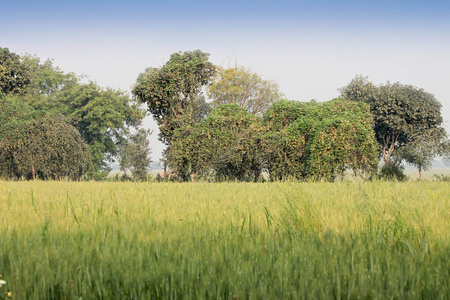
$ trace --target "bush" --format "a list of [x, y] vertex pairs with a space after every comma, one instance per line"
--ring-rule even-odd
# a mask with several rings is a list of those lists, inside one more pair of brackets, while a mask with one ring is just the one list
[[450, 182], [450, 175], [439, 174], [435, 174], [433, 177], [434, 182], [435, 181]]
[[400, 163], [396, 162], [390, 162], [392, 163], [383, 166], [380, 171], [379, 176], [380, 179], [390, 180], [403, 181], [407, 180], [407, 176], [404, 173], [404, 168]]

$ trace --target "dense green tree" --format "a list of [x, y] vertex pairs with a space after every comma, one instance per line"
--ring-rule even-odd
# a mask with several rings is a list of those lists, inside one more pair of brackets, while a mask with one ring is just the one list
[[47, 60], [42, 63], [39, 57], [26, 54], [22, 56], [23, 63], [31, 73], [31, 81], [27, 88], [26, 93], [22, 95], [22, 99], [28, 104], [36, 109], [43, 109], [47, 110], [51, 108], [58, 112], [59, 107], [55, 107], [54, 99], [59, 93], [63, 89], [79, 83], [79, 78], [73, 73], [65, 73], [58, 67], [53, 65], [53, 60]]
[[136, 132], [129, 135], [127, 139], [123, 142], [120, 148], [120, 165], [121, 169], [126, 177], [129, 177], [126, 173], [127, 169], [131, 171], [132, 179], [135, 180], [145, 180], [147, 177], [150, 169], [150, 165], [152, 162], [150, 157], [151, 151], [149, 147], [149, 142], [147, 138], [151, 133], [149, 130], [141, 129]]
[[24, 103], [6, 98], [0, 100], [0, 177], [20, 179], [21, 178], [34, 179], [38, 176], [44, 179], [59, 179], [64, 178], [79, 179], [87, 172], [90, 162], [87, 146], [76, 129], [68, 124], [60, 116], [53, 116], [43, 111], [36, 111]]
[[361, 176], [366, 178], [374, 174], [377, 166], [377, 145], [372, 127], [372, 118], [367, 104], [363, 103], [356, 103], [337, 98], [327, 103], [318, 103], [315, 109], [309, 111], [304, 120], [300, 119], [295, 122], [292, 126], [296, 125], [297, 121], [301, 123], [301, 128], [307, 128], [311, 125], [307, 140], [307, 175], [312, 178], [328, 180], [333, 180], [338, 177], [342, 177], [348, 169], [356, 175]]
[[234, 180], [254, 180], [260, 172], [253, 165], [259, 157], [254, 152], [254, 148], [248, 149], [248, 144], [255, 143], [254, 134], [255, 128], [249, 128], [255, 125], [256, 117], [248, 113], [245, 109], [241, 108], [236, 104], [229, 104], [218, 107], [214, 110], [209, 117], [202, 122], [194, 125], [180, 128], [175, 131], [174, 138], [171, 145], [168, 150], [168, 159], [169, 165], [173, 171], [179, 175], [183, 180], [189, 180], [192, 175], [217, 180], [227, 179]]
[[214, 65], [208, 61], [209, 54], [197, 50], [180, 53], [176, 53], [172, 54], [168, 62], [160, 68], [147, 68], [145, 73], [140, 74], [132, 91], [138, 100], [147, 104], [149, 111], [158, 124], [160, 130], [159, 139], [166, 144], [169, 145], [172, 139], [174, 130], [181, 127], [194, 124], [194, 123], [202, 120], [206, 114], [207, 108], [203, 94], [204, 87], [210, 84], [212, 78], [216, 73], [216, 69]]
[[249, 113], [254, 114], [263, 115], [269, 108], [272, 104], [280, 100], [282, 95], [277, 84], [272, 81], [264, 80], [258, 75], [243, 67], [235, 67], [226, 69], [220, 68], [218, 74], [209, 90], [209, 97], [213, 100], [212, 104], [215, 107], [225, 104], [236, 103], [241, 107], [246, 109]]
[[306, 120], [305, 117], [308, 111], [312, 109], [315, 104], [310, 102], [309, 103], [296, 101], [281, 100], [281, 101], [274, 103], [264, 115], [263, 122], [269, 129], [265, 137], [267, 144], [266, 154], [267, 158], [267, 170], [270, 176], [271, 180], [281, 180], [290, 178], [299, 179], [306, 176], [306, 143], [311, 125], [304, 129], [305, 122], [302, 123], [298, 122], [292, 126], [292, 124], [298, 120]]
[[49, 124], [51, 117], [57, 123], [62, 120], [75, 127], [88, 147], [92, 164], [89, 173], [90, 178], [100, 179], [105, 177], [110, 171], [109, 163], [113, 162], [118, 157], [118, 145], [122, 144], [129, 134], [132, 128], [138, 129], [145, 115], [145, 110], [141, 109], [140, 105], [133, 101], [123, 92], [107, 88], [103, 89], [93, 82], [81, 83], [80, 78], [71, 73], [65, 73], [49, 60], [42, 63], [38, 57], [29, 55], [20, 56], [10, 52], [6, 49], [0, 49], [0, 85], [1, 89], [0, 96], [7, 97], [11, 101], [28, 105], [36, 111], [48, 111], [45, 124]]
[[[355, 174], [367, 177], [373, 174], [377, 163], [377, 149], [368, 105], [364, 103], [356, 103], [339, 99], [324, 103], [306, 103], [282, 101], [269, 110], [265, 118], [261, 119], [235, 104], [222, 105], [213, 110], [209, 117], [200, 123], [175, 130], [174, 138], [168, 150], [168, 165], [184, 180], [188, 180], [192, 174], [215, 180], [229, 180], [256, 181], [260, 179], [263, 172], [267, 171], [271, 180], [281, 180], [292, 178], [303, 180], [333, 180], [350, 170]], [[288, 111], [298, 117], [289, 116]]]
[[267, 128], [260, 125], [260, 120], [252, 114], [235, 104], [225, 104], [217, 108], [206, 121], [202, 123], [204, 129], [213, 128], [211, 137], [214, 139], [220, 138], [221, 142], [215, 142], [222, 147], [208, 150], [215, 152], [216, 159], [213, 161], [214, 171], [214, 177], [218, 180], [256, 181], [260, 179], [263, 170], [265, 166], [265, 158], [264, 151], [266, 147], [264, 138]]
[[31, 81], [31, 75], [30, 71], [27, 67], [23, 62], [22, 58], [18, 55], [14, 53], [10, 52], [8, 48], [0, 48], [0, 96], [11, 93], [12, 94], [24, 94], [27, 88]]
[[372, 122], [367, 104], [357, 104], [341, 99], [335, 99], [329, 102], [321, 103], [311, 102], [307, 103], [283, 101], [277, 103], [268, 112], [265, 117], [265, 123], [269, 125], [270, 129], [268, 137], [272, 145], [268, 149], [268, 171], [272, 179], [283, 179], [287, 178], [331, 180], [343, 175], [348, 169], [357, 175], [370, 176], [376, 165], [376, 144], [372, 127]]
[[360, 101], [368, 103], [374, 120], [373, 126], [380, 150], [381, 157], [387, 166], [395, 150], [405, 146], [419, 136], [429, 131], [435, 130], [441, 127], [443, 120], [441, 114], [441, 104], [437, 101], [433, 95], [423, 90], [410, 85], [405, 85], [398, 83], [388, 83], [384, 85], [376, 86], [367, 80], [368, 77], [356, 76], [350, 84], [340, 90], [343, 97], [353, 101]]
[[317, 103], [313, 102], [309, 102], [291, 101], [283, 99], [283, 100], [277, 102], [272, 105], [265, 114], [263, 120], [264, 124], [270, 126], [271, 130], [277, 131], [286, 128], [296, 120], [304, 116], [309, 109]]
[[14, 59], [29, 74], [29, 83], [21, 88], [19, 93], [8, 93], [10, 98], [15, 97], [16, 101], [28, 104], [36, 110], [44, 110], [55, 116], [59, 116], [78, 130], [84, 141], [88, 144], [93, 166], [89, 173], [92, 178], [100, 179], [106, 176], [110, 170], [109, 164], [117, 158], [119, 145], [127, 138], [131, 128], [139, 127], [146, 111], [129, 98], [125, 93], [111, 89], [103, 89], [93, 82], [81, 83], [79, 77], [72, 73], [65, 73], [48, 60], [42, 63], [38, 57], [29, 55], [20, 56], [13, 54]]
[[80, 84], [72, 85], [60, 91], [48, 105], [50, 109], [58, 112], [65, 116], [66, 120], [76, 128], [78, 129], [82, 137], [89, 146], [89, 150], [91, 154], [95, 174], [91, 174], [96, 178], [100, 178], [105, 176], [110, 170], [108, 163], [113, 162], [118, 155], [118, 145], [124, 141], [132, 127], [139, 127], [145, 114], [144, 110], [140, 109], [139, 105], [130, 100], [128, 96], [121, 92], [110, 89], [103, 89], [91, 81], [89, 84]]

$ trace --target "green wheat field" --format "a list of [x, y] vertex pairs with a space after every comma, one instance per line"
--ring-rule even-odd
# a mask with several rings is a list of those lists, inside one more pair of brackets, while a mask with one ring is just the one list
[[443, 182], [402, 182], [278, 183], [207, 183], [55, 182], [36, 181], [32, 182], [0, 182], [0, 273], [6, 284], [0, 287], [0, 299], [450, 299], [450, 184]]

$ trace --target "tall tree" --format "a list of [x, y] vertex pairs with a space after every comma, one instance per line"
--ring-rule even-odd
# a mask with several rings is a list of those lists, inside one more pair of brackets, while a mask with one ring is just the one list
[[20, 56], [14, 53], [10, 52], [8, 48], [0, 48], [0, 96], [11, 93], [12, 94], [25, 94], [27, 87], [31, 81], [31, 75], [30, 71], [27, 67], [23, 62]]
[[340, 90], [343, 97], [353, 101], [362, 101], [369, 104], [374, 120], [373, 126], [377, 140], [380, 146], [380, 155], [387, 167], [395, 150], [405, 146], [412, 141], [418, 136], [428, 131], [431, 131], [441, 127], [443, 120], [441, 114], [441, 104], [437, 101], [433, 95], [423, 90], [410, 85], [404, 85], [400, 83], [388, 83], [384, 85], [376, 86], [367, 80], [367, 77], [356, 76], [350, 84]]
[[136, 132], [130, 135], [122, 144], [120, 148], [120, 167], [127, 177], [126, 171], [131, 169], [131, 173], [133, 180], [145, 180], [147, 177], [150, 169], [150, 165], [152, 162], [150, 157], [151, 151], [147, 137], [151, 134], [150, 130], [141, 129]]
[[81, 84], [71, 85], [61, 90], [49, 103], [49, 108], [54, 110], [65, 116], [67, 121], [79, 130], [80, 134], [89, 146], [95, 173], [97, 173], [92, 175], [97, 178], [105, 177], [110, 170], [108, 163], [115, 161], [119, 154], [118, 147], [127, 137], [131, 128], [138, 128], [140, 125], [145, 114], [145, 110], [141, 109], [139, 105], [133, 102], [125, 93], [108, 88], [104, 89], [100, 88], [97, 84], [91, 82], [87, 84]]
[[216, 73], [216, 69], [214, 65], [208, 61], [209, 55], [199, 50], [183, 52], [172, 54], [168, 62], [160, 68], [147, 68], [145, 73], [140, 74], [132, 91], [133, 95], [139, 100], [146, 103], [149, 111], [159, 126], [160, 131], [159, 135], [159, 139], [166, 144], [169, 145], [172, 139], [174, 130], [186, 125], [191, 125], [203, 119], [206, 114], [206, 104], [203, 95], [203, 88], [209, 84], [212, 78]]
[[263, 115], [269, 108], [272, 104], [280, 100], [282, 95], [277, 84], [272, 81], [264, 80], [258, 75], [243, 67], [232, 68], [224, 69], [220, 68], [218, 74], [209, 90], [209, 95], [213, 100], [212, 104], [216, 107], [223, 104], [228, 104], [235, 103], [249, 112], [249, 113], [257, 115]]
[[26, 94], [22, 95], [23, 101], [30, 105], [36, 109], [45, 109], [54, 108], [58, 109], [58, 107], [54, 107], [54, 99], [62, 89], [75, 85], [79, 83], [79, 78], [73, 73], [64, 73], [59, 67], [54, 65], [52, 60], [49, 59], [42, 63], [40, 58], [26, 53], [22, 58], [23, 63], [31, 73], [31, 82], [27, 87]]

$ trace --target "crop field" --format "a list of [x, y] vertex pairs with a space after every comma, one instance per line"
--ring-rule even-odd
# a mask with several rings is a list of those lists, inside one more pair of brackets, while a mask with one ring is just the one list
[[300, 299], [450, 299], [450, 185], [445, 182], [403, 182], [277, 183], [186, 183], [56, 182], [34, 181], [30, 182], [0, 182], [0, 273], [6, 284], [0, 287], [0, 299]]

